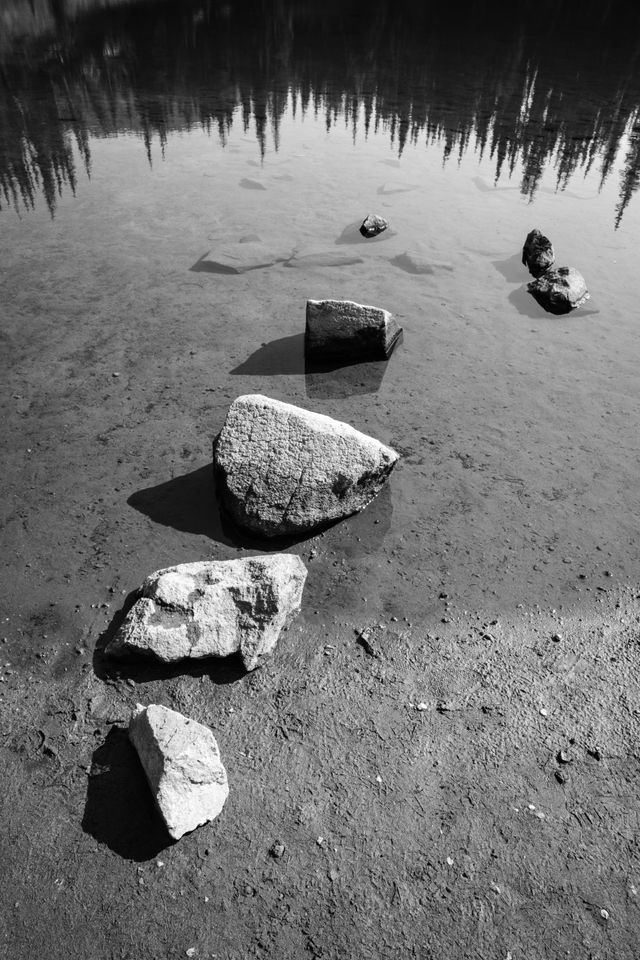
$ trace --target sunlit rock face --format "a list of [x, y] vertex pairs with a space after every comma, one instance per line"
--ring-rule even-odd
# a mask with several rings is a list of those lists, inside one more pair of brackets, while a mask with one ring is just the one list
[[239, 526], [267, 537], [304, 533], [363, 509], [379, 492], [399, 459], [398, 453], [377, 440], [358, 431], [349, 425], [325, 416], [257, 394], [238, 397], [231, 406], [223, 427], [214, 445], [214, 461], [218, 490], [223, 508]]
[[158, 808], [171, 837], [175, 839], [216, 818], [221, 812], [229, 793], [226, 771], [221, 761], [217, 741], [209, 728], [177, 712], [156, 704], [144, 707], [138, 703], [132, 715], [129, 726], [129, 737], [137, 752]]
[[307, 570], [297, 555], [282, 553], [227, 561], [206, 561], [184, 564], [158, 571], [146, 579], [140, 591], [141, 595], [127, 615], [118, 632], [104, 652], [111, 656], [150, 656], [167, 663], [189, 658], [224, 657], [240, 652], [246, 670], [252, 670], [274, 649], [283, 628], [299, 611]]

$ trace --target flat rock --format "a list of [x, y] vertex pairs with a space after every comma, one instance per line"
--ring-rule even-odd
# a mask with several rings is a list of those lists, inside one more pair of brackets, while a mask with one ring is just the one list
[[527, 235], [523, 248], [522, 257], [522, 262], [533, 276], [537, 279], [551, 267], [555, 259], [554, 249], [552, 243], [547, 237], [543, 235], [539, 229], [535, 228]]
[[250, 235], [235, 242], [231, 242], [220, 246], [201, 257], [191, 269], [196, 272], [227, 273], [240, 274], [251, 270], [269, 267], [289, 259], [294, 253], [293, 249], [282, 244], [264, 242], [255, 235]]
[[212, 731], [207, 727], [163, 706], [153, 704], [145, 708], [138, 704], [132, 714], [129, 725], [129, 737], [138, 754], [155, 800], [170, 835], [176, 840], [197, 827], [216, 818], [220, 814], [229, 793], [226, 771], [221, 761], [218, 745]]
[[399, 458], [395, 451], [348, 425], [332, 418], [260, 395], [239, 396], [232, 404], [214, 447], [214, 463], [222, 506], [238, 525], [268, 537], [303, 533], [361, 510], [378, 494]]
[[306, 312], [305, 349], [307, 358], [314, 360], [337, 357], [346, 359], [365, 360], [387, 359], [403, 330], [388, 311], [377, 307], [364, 305], [351, 301], [325, 300], [319, 301], [309, 299], [307, 303]]
[[389, 225], [388, 221], [384, 218], [378, 215], [370, 214], [363, 221], [359, 229], [362, 236], [366, 238], [372, 238], [378, 235], [387, 229]]
[[442, 271], [453, 272], [453, 263], [446, 261], [435, 260], [429, 257], [422, 251], [417, 250], [415, 251], [406, 251], [391, 259], [390, 263], [408, 273], [416, 275], [432, 275]]
[[590, 298], [584, 278], [578, 271], [571, 267], [561, 267], [555, 270], [549, 270], [537, 279], [528, 283], [527, 289], [544, 309], [555, 314], [565, 314], [578, 307]]
[[253, 670], [264, 656], [273, 651], [283, 627], [299, 612], [307, 571], [301, 559], [293, 554], [281, 553], [226, 561], [203, 561], [184, 564], [156, 571], [144, 581], [137, 599], [114, 638], [104, 650], [109, 656], [148, 655], [167, 663], [189, 658], [224, 657], [240, 651], [246, 670]]
[[284, 266], [296, 269], [301, 269], [319, 267], [343, 267], [357, 264], [365, 262], [360, 257], [356, 256], [343, 255], [333, 252], [320, 252], [293, 256], [285, 261]]

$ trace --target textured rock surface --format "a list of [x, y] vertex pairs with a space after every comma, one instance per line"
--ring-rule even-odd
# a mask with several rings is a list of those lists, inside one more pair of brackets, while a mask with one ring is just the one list
[[369, 238], [375, 237], [387, 229], [389, 225], [387, 220], [377, 215], [369, 214], [360, 226], [360, 232], [364, 237]]
[[220, 759], [219, 749], [212, 731], [207, 727], [172, 710], [153, 704], [145, 708], [138, 703], [132, 715], [129, 726], [129, 737], [138, 754], [156, 802], [170, 835], [175, 839], [218, 816], [229, 794], [226, 771]]
[[120, 629], [104, 652], [109, 655], [151, 655], [164, 662], [213, 656], [225, 657], [239, 650], [247, 670], [255, 669], [262, 657], [273, 650], [283, 627], [299, 610], [307, 570], [298, 556], [285, 553], [226, 561], [205, 561], [181, 565], [157, 571], [146, 579], [140, 591], [141, 595], [129, 612]]
[[527, 235], [523, 248], [522, 257], [522, 261], [529, 271], [535, 278], [539, 277], [549, 269], [555, 260], [555, 256], [553, 246], [551, 242], [547, 237], [543, 235], [539, 229], [535, 228]]
[[305, 352], [310, 359], [339, 358], [362, 360], [387, 359], [403, 330], [388, 311], [376, 307], [363, 305], [350, 301], [326, 300], [308, 300], [306, 311]]
[[564, 314], [579, 306], [590, 298], [583, 276], [576, 269], [569, 267], [562, 267], [555, 270], [549, 270], [544, 275], [528, 284], [527, 289], [547, 311], [557, 314]]
[[219, 492], [224, 508], [239, 525], [266, 536], [273, 536], [303, 532], [361, 510], [379, 492], [399, 458], [395, 451], [348, 425], [316, 413], [259, 395], [248, 395], [237, 398], [230, 408], [224, 425], [215, 443], [214, 458]]

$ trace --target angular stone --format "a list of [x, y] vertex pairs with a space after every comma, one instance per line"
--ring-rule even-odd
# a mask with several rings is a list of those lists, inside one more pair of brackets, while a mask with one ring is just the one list
[[326, 416], [256, 394], [238, 397], [232, 404], [214, 447], [214, 462], [219, 493], [223, 507], [238, 525], [268, 537], [305, 532], [363, 509], [379, 492], [400, 457], [395, 451], [348, 425]]
[[578, 307], [590, 298], [583, 276], [576, 269], [569, 267], [561, 267], [555, 270], [549, 270], [539, 278], [528, 283], [527, 289], [544, 309], [555, 314], [565, 314]]
[[401, 333], [402, 329], [388, 311], [376, 307], [363, 305], [350, 301], [326, 300], [308, 300], [306, 310], [305, 351], [308, 358], [314, 360], [329, 358], [364, 360], [386, 359], [392, 351]]
[[170, 835], [176, 840], [197, 827], [216, 818], [220, 814], [229, 793], [226, 771], [221, 761], [218, 745], [212, 731], [207, 727], [163, 706], [153, 704], [145, 708], [138, 704], [132, 714], [129, 725], [129, 737], [138, 754], [155, 800]]
[[150, 655], [164, 662], [173, 662], [186, 658], [225, 657], [239, 650], [246, 670], [253, 670], [265, 655], [273, 651], [283, 627], [299, 612], [307, 570], [301, 559], [293, 554], [282, 553], [227, 561], [204, 561], [180, 565], [155, 572], [144, 581], [137, 599], [116, 635], [104, 650], [108, 656]]
[[378, 235], [388, 228], [389, 225], [387, 220], [377, 215], [369, 214], [360, 226], [360, 233], [366, 238], [371, 238]]
[[522, 263], [528, 268], [530, 273], [536, 278], [540, 277], [544, 273], [549, 269], [555, 260], [555, 256], [553, 246], [551, 242], [547, 237], [543, 235], [539, 229], [535, 228], [527, 235], [523, 248], [522, 257]]

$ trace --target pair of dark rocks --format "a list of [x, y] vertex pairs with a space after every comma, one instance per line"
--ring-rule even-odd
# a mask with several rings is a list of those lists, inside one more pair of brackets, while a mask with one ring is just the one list
[[559, 315], [568, 313], [583, 304], [590, 297], [583, 277], [574, 267], [563, 267], [551, 269], [555, 259], [553, 244], [539, 229], [535, 228], [527, 235], [523, 248], [522, 261], [534, 278], [527, 286], [528, 290], [546, 311]]

